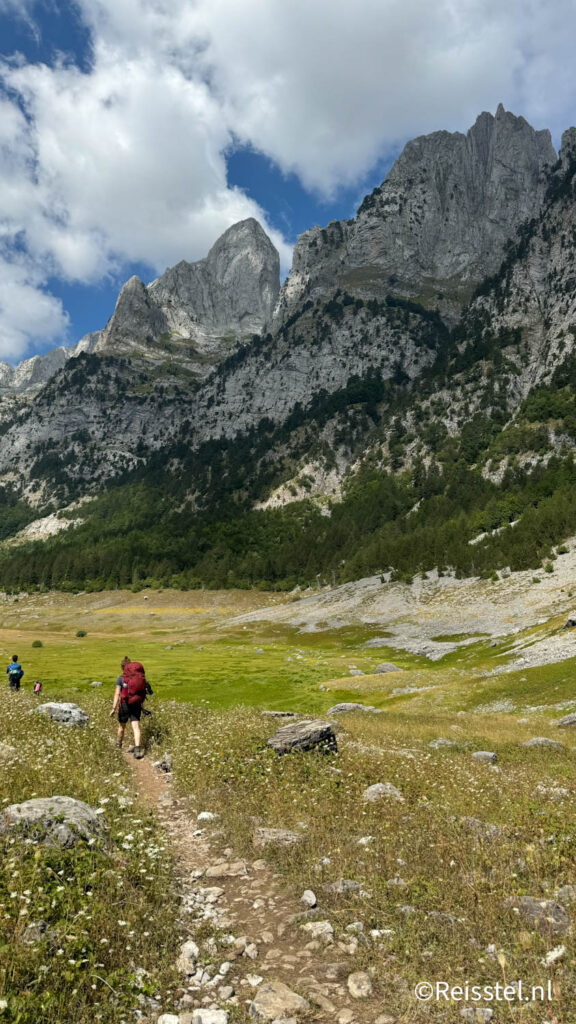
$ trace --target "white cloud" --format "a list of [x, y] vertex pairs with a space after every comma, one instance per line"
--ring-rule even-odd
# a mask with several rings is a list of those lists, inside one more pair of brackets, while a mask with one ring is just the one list
[[0, 357], [10, 359], [19, 359], [25, 352], [31, 342], [39, 341], [61, 340], [66, 334], [68, 326], [68, 318], [59, 300], [42, 290], [41, 282], [31, 270], [28, 260], [19, 261], [0, 253]]
[[[88, 74], [67, 62], [56, 66], [4, 65], [3, 78], [8, 94], [0, 100], [0, 234], [9, 247], [17, 242], [20, 269], [27, 267], [26, 287], [39, 290], [39, 301], [48, 297], [47, 333], [59, 320], [48, 296], [41, 292], [49, 273], [90, 283], [134, 260], [149, 264], [155, 272], [182, 258], [200, 259], [223, 230], [236, 220], [256, 215], [265, 225], [265, 213], [241, 191], [228, 186], [225, 154], [236, 138], [266, 154], [285, 172], [296, 172], [305, 186], [328, 197], [342, 185], [354, 185], [386, 151], [415, 134], [442, 128], [465, 130], [482, 109], [495, 109], [498, 102], [556, 131], [568, 125], [576, 75], [570, 46], [576, 29], [574, 0], [75, 0], [92, 34], [93, 64]], [[11, 7], [34, 13], [34, 0], [0, 0], [0, 11]], [[290, 252], [279, 234], [272, 235], [286, 263]], [[21, 337], [34, 336], [35, 324], [22, 327]]]

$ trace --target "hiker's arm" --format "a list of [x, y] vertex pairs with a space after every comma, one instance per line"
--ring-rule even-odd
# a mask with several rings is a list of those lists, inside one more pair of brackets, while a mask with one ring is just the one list
[[114, 716], [120, 699], [121, 691], [121, 686], [117, 685], [115, 689], [115, 693], [114, 696], [112, 709], [110, 713], [110, 717]]

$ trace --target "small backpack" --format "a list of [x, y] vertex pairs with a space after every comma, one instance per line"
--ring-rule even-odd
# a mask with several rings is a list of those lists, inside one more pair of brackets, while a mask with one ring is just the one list
[[12, 663], [8, 668], [8, 672], [9, 680], [10, 684], [15, 683], [19, 683], [23, 676], [23, 671], [20, 664], [16, 663]]
[[39, 680], [35, 681], [33, 690], [34, 694], [40, 694], [42, 690], [42, 684]]
[[123, 676], [123, 680], [122, 701], [129, 706], [135, 707], [142, 704], [146, 697], [147, 690], [145, 674], [143, 666], [137, 662], [130, 662], [124, 667]]

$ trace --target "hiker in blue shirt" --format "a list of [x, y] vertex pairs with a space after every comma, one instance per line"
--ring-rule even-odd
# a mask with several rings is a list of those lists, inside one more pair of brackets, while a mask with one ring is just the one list
[[7, 672], [9, 680], [9, 685], [12, 690], [20, 690], [20, 685], [24, 672], [18, 661], [18, 657], [16, 654], [12, 656], [12, 661], [7, 667]]

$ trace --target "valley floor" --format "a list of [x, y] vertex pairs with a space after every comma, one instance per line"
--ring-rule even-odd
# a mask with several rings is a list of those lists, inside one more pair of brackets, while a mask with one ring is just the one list
[[[558, 722], [576, 708], [576, 637], [561, 628], [570, 609], [569, 580], [559, 577], [533, 586], [521, 617], [521, 581], [478, 584], [427, 580], [412, 588], [366, 580], [334, 591], [284, 597], [246, 593], [40, 595], [2, 600], [0, 639], [6, 662], [17, 652], [27, 673], [20, 694], [6, 692], [0, 708], [3, 807], [37, 797], [62, 795], [84, 800], [106, 820], [109, 842], [60, 850], [0, 830], [0, 948], [0, 1019], [19, 1024], [121, 1024], [136, 1020], [174, 1024], [239, 1024], [252, 1020], [336, 1021], [340, 1024], [479, 1020], [541, 1022], [576, 1022], [573, 931], [576, 900], [576, 736]], [[114, 747], [114, 725], [108, 716], [120, 659], [125, 654], [143, 661], [155, 690], [144, 732], [148, 755], [141, 763]], [[261, 711], [291, 711], [298, 719], [319, 717], [335, 726], [339, 752], [279, 756], [265, 744], [282, 722]], [[34, 713], [33, 679], [44, 682], [42, 700], [73, 701], [91, 715], [88, 729], [65, 728]], [[417, 1000], [418, 982], [456, 986], [451, 999]], [[343, 700], [357, 702], [381, 712], [327, 713]], [[465, 984], [492, 987], [492, 998], [465, 995]], [[363, 794], [378, 782], [386, 786], [374, 802]], [[495, 984], [513, 986], [496, 999]], [[488, 629], [489, 606], [499, 629]]]

